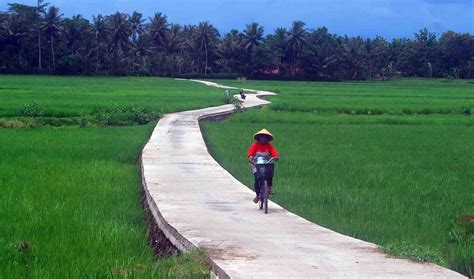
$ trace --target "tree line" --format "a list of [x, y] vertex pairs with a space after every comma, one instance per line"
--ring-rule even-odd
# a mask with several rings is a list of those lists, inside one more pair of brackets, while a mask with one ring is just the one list
[[395, 75], [425, 77], [474, 78], [474, 36], [468, 33], [446, 32], [439, 37], [425, 28], [416, 33], [413, 39], [397, 38], [390, 41], [380, 36], [372, 38], [342, 36], [329, 33], [327, 28], [307, 28], [304, 22], [296, 21], [288, 28], [279, 28], [266, 35], [262, 26], [257, 23], [248, 24], [243, 31], [233, 30], [223, 35], [210, 23], [206, 21], [194, 25], [171, 24], [163, 13], [156, 13], [146, 20], [138, 11], [128, 14], [119, 12], [109, 15], [95, 15], [90, 21], [77, 14], [69, 18], [63, 16], [58, 8], [38, 0], [35, 6], [14, 3], [9, 5], [7, 11], [0, 13], [0, 73], [35, 73], [77, 75], [129, 75], [237, 77], [280, 79], [331, 80], [356, 80], [389, 78]]

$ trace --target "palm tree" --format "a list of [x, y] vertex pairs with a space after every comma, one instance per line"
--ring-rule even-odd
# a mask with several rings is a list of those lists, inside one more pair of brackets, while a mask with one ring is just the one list
[[41, 71], [42, 67], [42, 51], [41, 46], [42, 48], [41, 26], [42, 16], [43, 15], [45, 11], [45, 7], [49, 4], [43, 4], [44, 0], [37, 0], [37, 16], [38, 14], [37, 22], [37, 26], [36, 26], [38, 38], [38, 67]]
[[127, 15], [123, 13], [118, 12], [107, 17], [108, 28], [111, 38], [110, 42], [113, 49], [118, 50], [123, 50], [124, 47], [128, 45], [129, 41], [132, 31], [129, 21], [127, 19]]
[[184, 42], [182, 31], [182, 27], [179, 25], [171, 25], [169, 32], [167, 32], [165, 43], [165, 49], [167, 53], [172, 54], [176, 53], [181, 51], [183, 42]]
[[241, 57], [243, 53], [242, 40], [242, 35], [236, 30], [231, 30], [220, 42], [217, 49], [217, 54], [220, 59], [217, 61], [224, 71], [231, 72], [238, 69], [238, 65]]
[[22, 62], [22, 43], [24, 39], [28, 36], [28, 30], [22, 23], [21, 17], [15, 14], [8, 14], [2, 22], [0, 22], [0, 38], [10, 43], [15, 47], [12, 49], [17, 50], [18, 54], [18, 58], [17, 63], [21, 68]]
[[95, 39], [96, 47], [95, 45], [96, 59], [96, 66], [95, 73], [97, 74], [99, 70], [100, 66], [100, 51], [102, 47], [103, 41], [106, 41], [105, 40], [107, 36], [107, 28], [105, 18], [101, 15], [100, 14], [96, 16], [93, 16], [93, 22], [91, 28], [90, 26], [90, 31]]
[[169, 25], [167, 21], [167, 17], [161, 13], [155, 13], [155, 15], [151, 18], [147, 28], [150, 36], [150, 38], [157, 49], [164, 45], [166, 38], [167, 32], [169, 31], [168, 28]]
[[219, 34], [216, 28], [211, 24], [207, 21], [203, 22], [200, 22], [198, 27], [197, 30], [197, 42], [198, 40], [200, 46], [200, 50], [204, 49], [205, 55], [205, 61], [204, 74], [207, 75], [208, 65], [208, 55], [211, 44], [214, 44], [217, 39], [219, 35]]
[[139, 60], [138, 61], [138, 63], [134, 62], [134, 66], [138, 66], [141, 69], [147, 69], [148, 67], [148, 63], [147, 63], [149, 56], [152, 52], [151, 46], [150, 45], [150, 41], [147, 35], [143, 33], [138, 36], [138, 37], [133, 43], [130, 50], [131, 55], [134, 61]]
[[86, 42], [85, 37], [86, 39], [86, 32], [89, 27], [89, 22], [80, 15], [75, 15], [70, 19], [65, 19], [63, 23], [63, 34], [64, 32], [63, 40], [66, 39], [66, 44], [69, 49], [72, 55], [78, 54], [77, 53]]
[[129, 18], [130, 25], [132, 32], [132, 40], [134, 41], [136, 40], [138, 35], [142, 33], [144, 30], [144, 24], [143, 24], [145, 20], [143, 19], [142, 18], [142, 14], [135, 11], [134, 11], [132, 15]]
[[54, 38], [58, 36], [60, 33], [62, 29], [61, 23], [62, 19], [62, 14], [59, 13], [59, 8], [58, 8], [54, 6], [50, 6], [45, 16], [45, 19], [41, 26], [42, 26], [42, 30], [46, 32], [49, 36], [51, 45], [52, 63], [53, 70], [57, 69], [56, 68], [55, 56], [54, 43]]
[[260, 45], [262, 43], [264, 31], [264, 28], [257, 23], [254, 22], [246, 26], [246, 28], [244, 31], [244, 40], [243, 44], [248, 57], [250, 58], [250, 69], [251, 73], [253, 71], [254, 59], [254, 49]]
[[360, 37], [352, 38], [345, 37], [342, 42], [342, 51], [341, 55], [344, 63], [346, 74], [349, 79], [358, 79], [363, 78], [363, 74], [364, 70], [367, 70], [366, 49], [364, 40]]
[[267, 37], [266, 43], [269, 47], [272, 52], [273, 56], [273, 64], [278, 67], [280, 75], [284, 70], [284, 63], [287, 56], [287, 41], [288, 33], [285, 28], [277, 28], [273, 34]]
[[183, 34], [183, 43], [181, 47], [181, 54], [185, 59], [183, 65], [186, 65], [186, 70], [195, 73], [199, 71], [200, 51], [200, 46], [196, 39], [198, 31], [197, 30], [197, 26], [193, 25], [185, 25], [182, 32]]
[[287, 47], [292, 51], [293, 55], [293, 74], [296, 75], [296, 68], [298, 55], [299, 53], [303, 48], [306, 42], [306, 36], [305, 23], [300, 21], [295, 21], [290, 29], [288, 33], [288, 36]]

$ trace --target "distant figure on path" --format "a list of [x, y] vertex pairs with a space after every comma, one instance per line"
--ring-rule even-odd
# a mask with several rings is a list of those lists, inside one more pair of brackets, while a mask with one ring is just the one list
[[[255, 165], [257, 157], [263, 157], [266, 162], [272, 159], [277, 160], [279, 159], [279, 154], [275, 149], [269, 142], [273, 140], [273, 136], [267, 129], [262, 129], [261, 131], [257, 132], [254, 136], [255, 143], [252, 144], [248, 152], [247, 156], [252, 167], [252, 171], [254, 175], [255, 180], [254, 185], [256, 196], [253, 201], [254, 203], [258, 203], [259, 199], [260, 187], [260, 182], [257, 176], [256, 169]], [[272, 179], [269, 179], [268, 181], [271, 193], [273, 193], [272, 188]]]
[[243, 90], [240, 90], [239, 93], [241, 97], [242, 100], [245, 100], [246, 99], [246, 95], [245, 95]]

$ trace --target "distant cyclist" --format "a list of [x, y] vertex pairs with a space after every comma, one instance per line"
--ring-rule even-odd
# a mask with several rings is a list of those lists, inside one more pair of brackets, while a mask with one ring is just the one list
[[243, 90], [240, 90], [239, 93], [241, 97], [242, 100], [245, 100], [246, 99], [246, 95], [245, 95]]
[[[260, 186], [260, 182], [256, 174], [255, 161], [257, 157], [263, 157], [267, 161], [271, 159], [278, 160], [279, 158], [279, 154], [275, 149], [269, 142], [273, 140], [273, 136], [267, 129], [262, 129], [261, 131], [257, 132], [254, 136], [255, 143], [252, 144], [248, 152], [247, 156], [252, 167], [252, 171], [254, 175], [255, 180], [254, 185], [256, 196], [253, 201], [257, 204], [259, 200]], [[271, 190], [272, 188], [272, 179], [269, 179], [269, 184]], [[269, 191], [272, 193], [272, 190]]]

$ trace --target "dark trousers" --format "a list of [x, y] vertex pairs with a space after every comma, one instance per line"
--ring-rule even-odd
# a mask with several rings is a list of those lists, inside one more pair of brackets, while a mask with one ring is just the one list
[[[254, 186], [256, 195], [258, 196], [260, 192], [260, 190], [263, 180], [259, 180], [256, 173], [254, 175], [254, 181], [255, 179]], [[271, 186], [272, 188], [272, 182], [273, 178], [268, 178], [267, 180], [270, 188]]]

